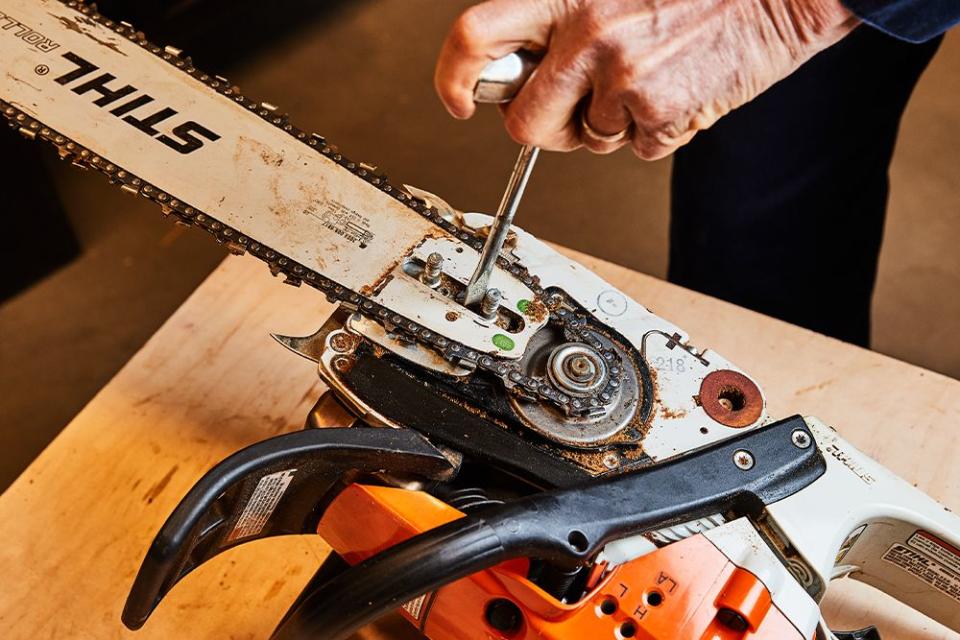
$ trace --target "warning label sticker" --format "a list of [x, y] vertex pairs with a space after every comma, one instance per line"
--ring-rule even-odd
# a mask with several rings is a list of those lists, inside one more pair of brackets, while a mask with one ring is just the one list
[[361, 248], [365, 248], [374, 240], [374, 235], [370, 229], [371, 223], [369, 218], [335, 200], [326, 203], [326, 208], [319, 211], [315, 205], [310, 205], [304, 212], [319, 219], [326, 228], [336, 233], [349, 241], [358, 244]]
[[259, 534], [267, 523], [280, 500], [286, 491], [297, 469], [289, 469], [264, 476], [260, 479], [227, 540], [232, 540]]
[[892, 546], [883, 556], [883, 560], [900, 568], [946, 595], [960, 602], [960, 578], [937, 561], [920, 552], [898, 543]]
[[419, 622], [424, 612], [426, 600], [429, 594], [424, 594], [404, 604], [402, 608], [414, 621]]
[[907, 542], [908, 545], [918, 550], [922, 551], [951, 570], [960, 575], [960, 551], [950, 545], [945, 543], [936, 537], [923, 531], [916, 531]]

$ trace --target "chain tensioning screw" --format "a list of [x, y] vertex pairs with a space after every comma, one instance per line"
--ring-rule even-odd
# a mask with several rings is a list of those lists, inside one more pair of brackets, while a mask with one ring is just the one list
[[420, 278], [422, 283], [431, 287], [435, 287], [439, 285], [444, 259], [442, 255], [437, 252], [433, 252], [428, 256]]
[[492, 320], [496, 318], [500, 302], [502, 298], [502, 292], [498, 289], [492, 288], [487, 291], [481, 303], [481, 315], [488, 320]]

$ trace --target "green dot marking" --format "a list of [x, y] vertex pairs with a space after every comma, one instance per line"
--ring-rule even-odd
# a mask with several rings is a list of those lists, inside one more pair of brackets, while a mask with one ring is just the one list
[[509, 337], [503, 334], [495, 334], [492, 339], [493, 344], [497, 347], [502, 350], [508, 351], [514, 349], [515, 345], [514, 341]]
[[531, 303], [530, 300], [522, 299], [517, 302], [517, 307], [520, 313], [525, 313], [527, 309]]

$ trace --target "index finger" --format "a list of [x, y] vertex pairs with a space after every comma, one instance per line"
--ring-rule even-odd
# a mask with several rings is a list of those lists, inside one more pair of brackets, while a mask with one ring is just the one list
[[546, 46], [553, 22], [552, 2], [540, 0], [489, 0], [470, 8], [460, 16], [451, 28], [441, 50], [435, 72], [435, 87], [446, 108], [454, 117], [462, 119], [469, 118], [475, 110], [473, 92], [480, 74], [486, 65], [496, 59], [523, 48]]

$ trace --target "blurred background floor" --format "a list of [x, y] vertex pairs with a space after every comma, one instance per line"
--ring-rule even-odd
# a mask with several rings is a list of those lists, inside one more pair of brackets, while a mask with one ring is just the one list
[[[249, 96], [278, 104], [300, 127], [325, 134], [350, 157], [380, 166], [397, 183], [405, 182], [436, 192], [463, 210], [494, 210], [518, 149], [503, 132], [495, 109], [485, 109], [471, 122], [454, 122], [442, 109], [432, 90], [432, 66], [444, 33], [467, 0], [355, 0], [337, 3], [278, 0], [270, 4], [272, 19], [265, 20], [261, 2], [183, 2], [188, 8], [159, 30], [157, 41], [186, 47], [200, 67], [229, 76]], [[6, 486], [137, 350], [221, 260], [225, 252], [205, 236], [164, 222], [152, 206], [124, 195], [97, 176], [79, 172], [48, 158], [60, 195], [83, 248], [82, 256], [0, 307], [0, 489]], [[892, 172], [893, 187], [874, 313], [874, 349], [960, 378], [960, 339], [955, 332], [960, 314], [960, 101], [960, 33], [952, 33], [922, 80], [907, 113]], [[517, 222], [537, 235], [659, 277], [666, 275], [669, 160], [646, 164], [623, 152], [609, 156], [545, 154], [538, 165]]]

